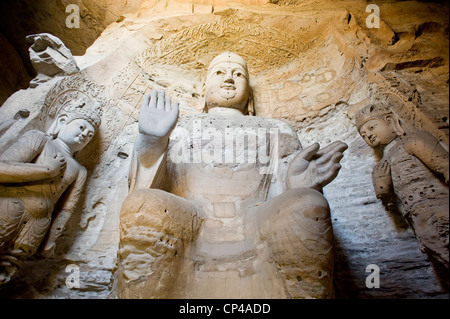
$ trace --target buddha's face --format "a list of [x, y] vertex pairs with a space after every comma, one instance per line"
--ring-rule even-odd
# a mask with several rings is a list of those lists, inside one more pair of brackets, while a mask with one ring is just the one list
[[374, 148], [387, 145], [391, 142], [398, 136], [396, 132], [391, 125], [389, 125], [386, 121], [379, 119], [372, 119], [367, 122], [361, 127], [359, 131], [361, 135], [368, 145]]
[[76, 119], [66, 123], [62, 124], [61, 128], [58, 134], [58, 138], [66, 144], [74, 152], [80, 151], [82, 149], [90, 142], [93, 137], [95, 133], [95, 128], [87, 120], [83, 119]]
[[222, 107], [239, 109], [243, 114], [249, 100], [250, 94], [250, 89], [247, 69], [236, 58], [236, 62], [233, 61], [233, 57], [228, 56], [224, 56], [223, 61], [217, 61], [209, 71], [207, 82], [205, 88], [206, 105], [208, 109], [215, 107]]

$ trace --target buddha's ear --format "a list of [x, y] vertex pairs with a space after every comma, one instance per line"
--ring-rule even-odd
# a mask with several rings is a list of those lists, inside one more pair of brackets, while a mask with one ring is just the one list
[[402, 136], [405, 135], [405, 132], [401, 126], [401, 123], [398, 117], [392, 114], [390, 114], [385, 116], [385, 120], [387, 124], [391, 126], [394, 131], [398, 136]]
[[62, 126], [67, 124], [68, 118], [69, 117], [65, 114], [59, 114], [56, 119], [51, 126], [48, 131], [48, 134], [55, 138], [57, 137], [60, 131]]
[[204, 113], [208, 113], [208, 110], [206, 102], [206, 95], [205, 97], [206, 91], [206, 82], [203, 82], [201, 92], [201, 96], [204, 100], [204, 106], [202, 112]]
[[204, 97], [205, 97], [206, 86], [206, 82], [203, 82], [201, 90], [201, 96]]
[[253, 95], [253, 91], [251, 87], [249, 87], [249, 98], [247, 104], [247, 111], [248, 115], [254, 116], [255, 115], [254, 102]]

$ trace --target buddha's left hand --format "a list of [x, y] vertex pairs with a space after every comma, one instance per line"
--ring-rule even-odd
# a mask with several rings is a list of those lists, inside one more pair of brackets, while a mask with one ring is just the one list
[[295, 158], [292, 161], [288, 169], [287, 176], [287, 189], [300, 188], [312, 188], [318, 190], [320, 190], [329, 183], [337, 176], [341, 166], [339, 163], [343, 156], [343, 152], [349, 147], [345, 142], [337, 141], [321, 149], [318, 143], [315, 143], [299, 152]]

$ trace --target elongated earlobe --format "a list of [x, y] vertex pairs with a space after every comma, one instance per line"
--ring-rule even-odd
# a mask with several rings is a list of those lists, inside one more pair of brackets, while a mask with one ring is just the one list
[[389, 124], [397, 135], [398, 136], [404, 136], [405, 134], [405, 132], [401, 126], [401, 124], [399, 118], [393, 115], [386, 115], [385, 118], [386, 123]]
[[254, 116], [255, 114], [254, 106], [253, 91], [251, 87], [250, 86], [249, 93], [249, 97], [247, 105], [247, 111], [248, 115]]
[[201, 92], [201, 96], [204, 97], [205, 97], [206, 83], [203, 83], [202, 85]]
[[206, 98], [206, 91], [205, 93], [206, 87], [206, 83], [203, 83], [201, 93], [201, 95], [204, 100], [204, 106], [202, 112], [204, 113], [208, 113], [207, 103]]
[[62, 114], [57, 117], [57, 118], [53, 123], [49, 129], [48, 132], [48, 134], [54, 138], [56, 138], [58, 135], [61, 129], [61, 127], [67, 123], [68, 117], [66, 114]]

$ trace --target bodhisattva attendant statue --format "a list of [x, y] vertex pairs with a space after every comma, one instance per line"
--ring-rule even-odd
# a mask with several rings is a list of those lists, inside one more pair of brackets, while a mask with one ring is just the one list
[[419, 131], [408, 134], [402, 128], [401, 120], [391, 111], [385, 107], [378, 105], [368, 105], [359, 111], [356, 116], [356, 124], [360, 134], [369, 146], [382, 151], [383, 156], [372, 172], [373, 183], [376, 195], [388, 209], [400, 209], [405, 219], [411, 226], [420, 244], [421, 250], [442, 264], [448, 269], [449, 259], [449, 153], [430, 133]]
[[[90, 141], [99, 127], [100, 121], [100, 105], [93, 101], [85, 101], [81, 99], [70, 102], [59, 114], [49, 130], [49, 134], [36, 130], [28, 131], [22, 136], [0, 156], [0, 285], [9, 282], [24, 260], [35, 254], [47, 234], [48, 239], [44, 248], [45, 252], [51, 254], [55, 248], [55, 242], [61, 235], [77, 203], [87, 176], [87, 170], [74, 159], [74, 154], [82, 150]], [[61, 209], [54, 212], [56, 206]], [[49, 231], [53, 219], [53, 225]]]
[[[268, 194], [272, 173], [281, 165], [282, 159], [300, 147], [296, 133], [285, 122], [252, 116], [253, 102], [246, 62], [239, 56], [229, 51], [214, 58], [210, 65], [204, 90], [205, 100], [205, 113], [178, 118], [178, 103], [173, 102], [161, 91], [145, 97], [139, 117], [139, 130], [135, 144], [135, 157], [130, 176], [130, 192], [121, 209], [118, 280], [120, 298], [173, 298], [248, 297], [333, 298], [333, 239], [329, 205], [320, 190], [337, 176], [346, 143], [335, 142], [322, 149], [316, 143], [300, 151], [290, 163], [284, 187], [278, 194]], [[271, 155], [270, 163], [262, 171], [258, 146]], [[239, 143], [253, 138], [257, 134], [258, 143]], [[259, 161], [248, 160], [257, 150]], [[266, 136], [278, 131], [277, 141]], [[260, 140], [270, 141], [271, 146], [261, 145]]]

